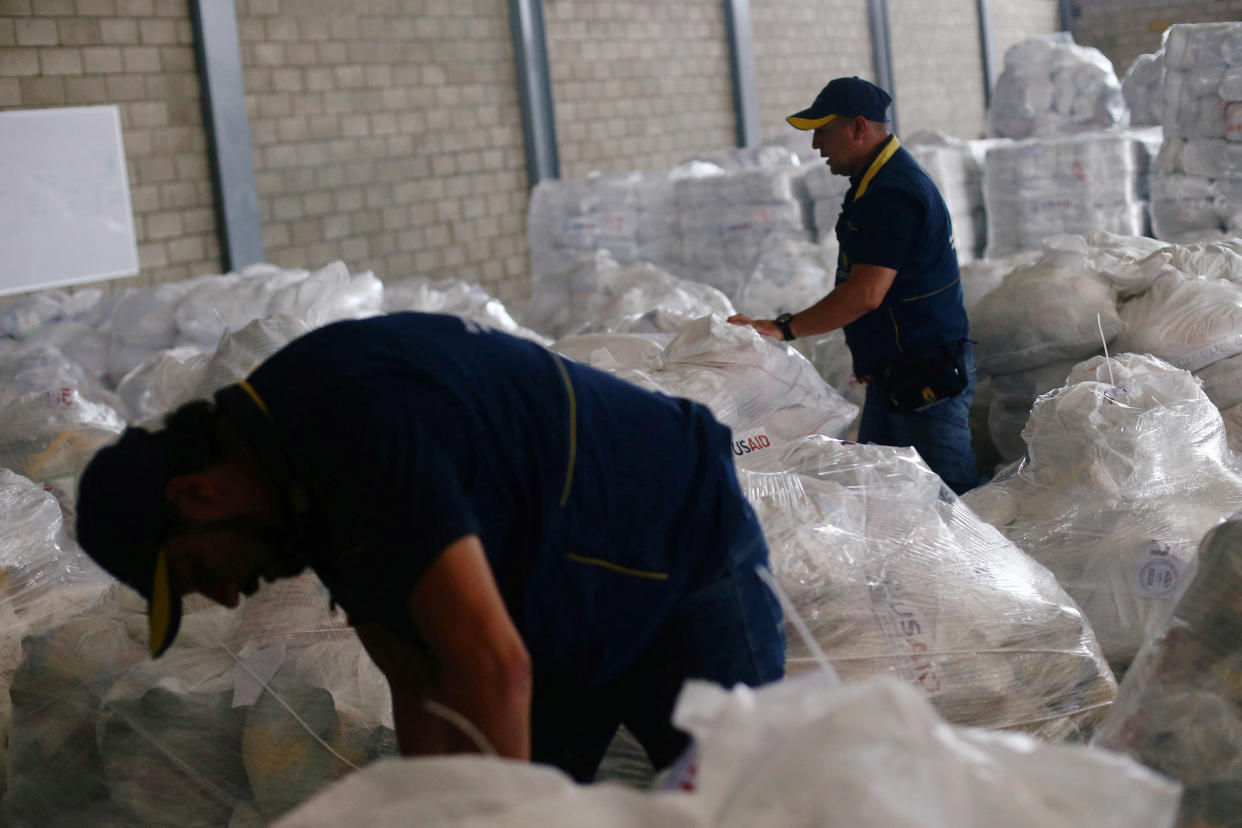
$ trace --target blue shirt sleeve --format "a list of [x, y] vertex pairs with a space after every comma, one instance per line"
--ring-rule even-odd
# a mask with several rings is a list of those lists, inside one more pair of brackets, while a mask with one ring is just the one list
[[881, 189], [866, 193], [858, 205], [858, 232], [852, 264], [864, 264], [885, 267], [900, 271], [909, 260], [923, 229], [924, 213], [922, 206], [913, 195], [899, 190]]

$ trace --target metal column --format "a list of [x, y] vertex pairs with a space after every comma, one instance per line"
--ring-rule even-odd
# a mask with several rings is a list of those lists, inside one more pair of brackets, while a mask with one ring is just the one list
[[729, 43], [730, 68], [732, 81], [737, 146], [750, 147], [760, 144], [762, 139], [758, 113], [755, 64], [749, 0], [724, 0], [724, 10]]
[[868, 0], [868, 10], [873, 58], [873, 66], [877, 85], [883, 88], [891, 94], [894, 100], [890, 107], [889, 117], [892, 131], [898, 132], [898, 116], [892, 64], [890, 28], [886, 0]]
[[994, 32], [990, 0], [977, 0], [977, 9], [980, 47], [982, 54], [982, 66], [985, 108], [990, 108], [992, 93], [992, 89], [997, 77], [994, 49]]
[[1058, 0], [1059, 14], [1059, 24], [1062, 31], [1072, 32], [1073, 28], [1074, 9], [1072, 0]]
[[558, 146], [557, 142], [542, 0], [509, 0], [509, 13], [518, 84], [529, 186], [533, 188], [542, 179], [560, 177]]
[[236, 270], [264, 260], [258, 202], [253, 166], [250, 132], [246, 110], [236, 13], [233, 0], [191, 0], [190, 8], [201, 89], [201, 98], [212, 169], [215, 207], [225, 270]]

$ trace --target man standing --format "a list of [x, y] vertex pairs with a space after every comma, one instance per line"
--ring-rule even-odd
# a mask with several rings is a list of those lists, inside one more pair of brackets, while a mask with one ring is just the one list
[[78, 541], [100, 564], [148, 598], [152, 655], [163, 653], [177, 632], [182, 596], [196, 591], [230, 608], [267, 581], [311, 567], [322, 580], [391, 684], [398, 745], [405, 755], [475, 750], [477, 745], [433, 713], [437, 703], [468, 719], [499, 754], [557, 765], [581, 781], [589, 781], [620, 722], [631, 728], [658, 768], [677, 758], [687, 741], [669, 722], [675, 699], [686, 677], [758, 685], [783, 675], [784, 643], [781, 611], [754, 571], [768, 560], [762, 534], [733, 474], [729, 432], [702, 405], [647, 392], [534, 345], [453, 317], [409, 313], [329, 325], [288, 344], [244, 381], [172, 413], [161, 431], [130, 429], [93, 459], [81, 478], [78, 503]]
[[971, 445], [968, 414], [974, 391], [975, 369], [948, 211], [933, 181], [887, 129], [886, 110], [892, 98], [882, 89], [856, 77], [834, 79], [823, 89], [811, 107], [786, 118], [793, 127], [812, 131], [812, 143], [834, 174], [848, 176], [851, 183], [835, 228], [840, 250], [834, 290], [810, 308], [768, 320], [754, 320], [739, 314], [729, 320], [737, 324], [750, 324], [762, 334], [787, 340], [843, 328], [853, 359], [855, 376], [868, 385], [858, 434], [861, 442], [915, 447], [926, 462], [958, 494], [981, 483]]

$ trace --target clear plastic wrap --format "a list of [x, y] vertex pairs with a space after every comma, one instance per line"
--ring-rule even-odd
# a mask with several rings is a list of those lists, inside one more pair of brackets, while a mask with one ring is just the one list
[[987, 218], [987, 258], [997, 258], [1021, 250], [1038, 248], [1047, 236], [1062, 233], [1084, 233], [1096, 229], [1128, 236], [1142, 235], [1145, 227], [1143, 194], [1147, 192], [1150, 169], [1149, 154], [1138, 134], [1128, 131], [1110, 131], [1031, 139], [993, 144], [987, 149], [984, 165], [984, 188]]
[[95, 449], [112, 440], [124, 427], [124, 421], [113, 405], [118, 399], [57, 350], [50, 348], [21, 349], [0, 358], [0, 368], [8, 380], [0, 387], [0, 468], [7, 468], [42, 482], [76, 475]]
[[1176, 24], [1165, 30], [1163, 47], [1165, 70], [1160, 108], [1165, 139], [1160, 166], [1154, 181], [1151, 211], [1153, 232], [1161, 239], [1184, 242], [1233, 234], [1242, 229], [1233, 219], [1242, 212], [1242, 194], [1229, 183], [1242, 176], [1242, 116], [1242, 70], [1229, 60], [1231, 45], [1242, 38], [1242, 23]]
[[383, 284], [369, 271], [351, 275], [343, 262], [335, 261], [307, 275], [304, 279], [285, 285], [272, 294], [265, 313], [255, 313], [253, 318], [268, 314], [292, 315], [302, 319], [313, 329], [334, 321], [367, 317], [381, 313], [383, 305]]
[[804, 241], [789, 239], [775, 239], [763, 247], [757, 264], [733, 298], [734, 304], [750, 317], [770, 319], [785, 311], [794, 312], [806, 309], [827, 295], [834, 288], [837, 248], [835, 241], [823, 246]]
[[733, 325], [714, 315], [695, 320], [663, 348], [649, 337], [569, 337], [556, 342], [553, 349], [577, 359], [586, 354], [586, 363], [654, 391], [698, 401], [711, 409], [716, 418], [733, 429], [735, 460], [746, 465], [761, 454], [775, 452], [782, 444], [811, 434], [842, 436], [860, 410], [828, 385], [804, 356], [790, 346], [761, 336], [749, 326]]
[[1027, 370], [1061, 360], [1084, 357], [1101, 349], [1101, 327], [1105, 341], [1110, 341], [1120, 333], [1122, 324], [1116, 309], [1113, 287], [1092, 269], [1086, 256], [1081, 252], [1047, 249], [1035, 263], [1012, 270], [999, 285], [980, 299], [971, 314], [972, 336], [978, 340], [978, 369], [981, 376]]
[[986, 219], [981, 167], [969, 143], [943, 133], [921, 130], [905, 138], [902, 144], [929, 174], [945, 202], [951, 218], [955, 245], [960, 263], [971, 262], [983, 254], [986, 231]]
[[276, 823], [276, 828], [329, 828], [357, 822], [380, 828], [415, 825], [425, 828], [588, 826], [603, 828], [789, 828], [816, 825], [884, 826], [888, 828], [1033, 828], [1051, 825], [1092, 825], [1101, 828], [1168, 828], [1175, 814], [1179, 786], [1123, 756], [1083, 746], [1047, 746], [1019, 734], [1000, 734], [946, 725], [917, 692], [894, 681], [879, 680], [856, 686], [831, 685], [816, 675], [754, 689], [688, 682], [679, 698], [674, 722], [692, 734], [698, 749], [670, 772], [661, 791], [637, 791], [607, 784], [578, 786], [554, 769], [492, 758], [446, 757], [377, 763], [341, 782]]
[[177, 330], [173, 315], [176, 306], [189, 290], [192, 282], [164, 283], [154, 287], [126, 289], [114, 304], [110, 320], [110, 337], [107, 357], [108, 377], [116, 383], [152, 353], [174, 347], [177, 339]]
[[[0, 468], [0, 691], [0, 746], [0, 756], [11, 743], [10, 724], [12, 709], [9, 689], [23, 656], [22, 638], [55, 625], [80, 612], [94, 602], [106, 587], [106, 577], [65, 535], [61, 510], [55, 497], [41, 486], [11, 471]], [[39, 700], [46, 705], [49, 698]]]
[[666, 267], [680, 255], [676, 232], [676, 212], [673, 201], [673, 180], [668, 172], [633, 172], [619, 175], [593, 175], [583, 179], [544, 179], [533, 189], [528, 215], [528, 239], [531, 251], [532, 274], [535, 293], [544, 290], [541, 281], [545, 276], [564, 272], [585, 256], [604, 250], [624, 265], [645, 259]]
[[[898, 676], [923, 691], [944, 718], [954, 723], [1028, 731], [1052, 742], [1090, 731], [1112, 699], [1116, 686], [1085, 618], [1048, 571], [962, 505], [911, 448], [851, 444], [809, 436], [743, 471], [740, 480], [764, 527], [774, 574], [837, 673], [848, 682], [883, 674]], [[789, 674], [813, 670], [815, 661], [793, 629], [787, 632]]]
[[677, 331], [694, 319], [713, 313], [726, 317], [734, 313], [734, 307], [725, 295], [710, 285], [679, 278], [649, 263], [621, 266], [604, 250], [565, 272], [546, 276], [538, 283], [522, 316], [523, 323], [536, 331], [559, 338], [571, 333], [622, 332], [637, 328], [650, 331], [659, 327], [662, 332]]
[[195, 597], [188, 600], [176, 644], [157, 661], [146, 658], [144, 601], [118, 585], [101, 601], [65, 623], [24, 638], [22, 662], [11, 685], [14, 711], [7, 767], [12, 784], [3, 804], [9, 826], [94, 823], [105, 817], [121, 825], [263, 825], [344, 774], [395, 750], [387, 685], [340, 614], [329, 612], [327, 592], [312, 575], [269, 585], [232, 612]]
[[1161, 125], [1162, 119], [1164, 64], [1164, 55], [1162, 50], [1155, 53], [1143, 54], [1134, 59], [1121, 80], [1122, 92], [1130, 112], [1130, 123], [1134, 126]]
[[1004, 68], [996, 82], [988, 115], [989, 134], [995, 137], [1021, 139], [1030, 137], [1127, 126], [1129, 117], [1121, 85], [1109, 60], [1098, 49], [1076, 45], [1068, 31], [1029, 38], [1010, 47], [1004, 56]]
[[384, 311], [388, 313], [408, 310], [456, 315], [504, 332], [532, 340], [546, 346], [551, 344], [551, 340], [517, 323], [498, 299], [493, 298], [479, 285], [448, 279], [434, 281], [418, 277], [385, 284]]
[[1117, 703], [1095, 736], [1095, 744], [1125, 753], [1184, 784], [1178, 824], [1187, 828], [1236, 825], [1242, 806], [1242, 666], [1237, 643], [1242, 621], [1237, 598], [1242, 589], [1242, 523], [1235, 518], [1208, 532], [1200, 544], [1196, 570], [1166, 624], [1139, 652], [1121, 684]]
[[1113, 350], [1151, 354], [1187, 371], [1195, 371], [1222, 359], [1242, 353], [1242, 285], [1218, 279], [1186, 278], [1176, 272], [1167, 272], [1155, 281], [1149, 291], [1124, 303], [1119, 310], [1124, 329], [1113, 343]]
[[[977, 514], [1050, 570], [1087, 615], [1110, 664], [1124, 668], [1145, 638], [1165, 620], [1180, 585], [1175, 572], [1191, 559], [1202, 533], [1242, 506], [1242, 482], [1219, 414], [1193, 376], [1149, 355], [1124, 354], [1109, 360], [1095, 356], [1073, 369], [1064, 387], [1037, 400], [1023, 433], [1027, 459], [962, 498]], [[1152, 559], [1168, 563], [1172, 580], [1153, 585], [1145, 580]]]
[[211, 355], [201, 351], [195, 346], [180, 346], [153, 354], [124, 376], [117, 385], [117, 393], [122, 403], [121, 412], [128, 422], [138, 424], [145, 423], [195, 398], [196, 391]]

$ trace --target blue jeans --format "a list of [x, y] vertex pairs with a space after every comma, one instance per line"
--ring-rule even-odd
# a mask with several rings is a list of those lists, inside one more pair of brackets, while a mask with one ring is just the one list
[[859, 429], [858, 442], [894, 446], [913, 446], [923, 459], [956, 494], [961, 494], [985, 482], [987, 478], [979, 474], [972, 446], [968, 416], [975, 389], [976, 371], [971, 343], [965, 342], [963, 350], [969, 384], [960, 394], [914, 412], [902, 412], [895, 409], [882, 388], [873, 383], [868, 384]]
[[784, 622], [779, 603], [755, 573], [756, 565], [768, 566], [768, 552], [761, 530], [747, 502], [738, 504], [742, 517], [718, 569], [682, 599], [673, 616], [646, 652], [617, 680], [604, 687], [592, 687], [573, 677], [541, 674], [536, 666], [532, 698], [532, 760], [557, 766], [580, 782], [590, 782], [619, 725], [624, 723], [643, 746], [657, 771], [670, 764], [687, 749], [688, 737], [671, 725], [671, 714], [685, 679], [702, 678], [730, 687], [737, 683], [756, 686], [783, 678], [785, 653]]

